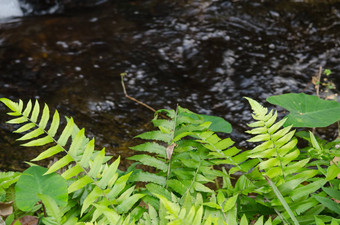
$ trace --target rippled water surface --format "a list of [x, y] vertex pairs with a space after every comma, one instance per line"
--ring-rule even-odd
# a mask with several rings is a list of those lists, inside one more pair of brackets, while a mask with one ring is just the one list
[[[105, 147], [116, 157], [119, 153], [124, 157], [134, 154], [127, 148], [138, 140], [131, 139], [141, 132], [151, 129], [152, 112], [125, 98], [120, 83], [120, 73], [127, 72], [126, 83], [129, 94], [157, 109], [164, 108], [174, 108], [177, 103], [196, 112], [221, 116], [232, 123], [234, 129], [231, 137], [242, 146], [246, 146], [244, 132], [250, 119], [250, 108], [242, 97], [247, 96], [262, 102], [270, 95], [292, 92], [303, 92], [312, 93], [311, 77], [317, 72], [319, 66], [331, 69], [333, 79], [340, 87], [340, 4], [336, 2], [327, 4], [280, 1], [241, 1], [195, 0], [179, 1], [169, 0], [132, 1], [123, 0], [119, 1], [108, 1], [93, 7], [77, 7], [48, 15], [26, 15], [25, 17], [5, 20], [0, 25], [0, 96], [16, 100], [20, 98], [24, 100], [36, 98], [67, 116], [72, 116], [80, 127], [85, 127], [88, 135], [96, 138], [98, 146]], [[15, 136], [11, 134], [13, 127], [5, 124], [5, 108], [1, 105], [0, 145], [1, 169], [17, 169], [23, 166], [21, 162], [36, 156], [38, 151], [20, 148], [14, 141]]]

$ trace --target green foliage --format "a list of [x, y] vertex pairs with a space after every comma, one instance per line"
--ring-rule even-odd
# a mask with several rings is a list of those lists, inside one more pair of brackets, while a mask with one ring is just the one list
[[[59, 170], [63, 171], [61, 176], [68, 181], [68, 190], [69, 198], [80, 198], [81, 205], [73, 206], [81, 209], [79, 213], [80, 219], [85, 218], [94, 221], [98, 220], [109, 223], [113, 221], [111, 217], [106, 219], [108, 209], [118, 215], [118, 212], [123, 214], [133, 209], [133, 206], [143, 195], [133, 193], [133, 188], [127, 190], [131, 192], [124, 192], [129, 174], [119, 177], [117, 170], [120, 159], [118, 159], [110, 165], [106, 163], [110, 158], [105, 156], [105, 148], [100, 151], [94, 149], [94, 139], [90, 140], [86, 138], [84, 129], [79, 130], [71, 117], [63, 129], [59, 130], [60, 122], [59, 114], [56, 110], [51, 120], [48, 105], [44, 106], [42, 113], [40, 113], [40, 106], [37, 100], [34, 105], [29, 101], [25, 107], [21, 100], [17, 103], [3, 97], [0, 101], [13, 111], [7, 114], [17, 117], [7, 122], [12, 124], [16, 124], [20, 126], [15, 132], [24, 134], [18, 140], [23, 142], [22, 146], [49, 146], [32, 161], [39, 161], [54, 156], [59, 153], [63, 153], [65, 155], [58, 160], [44, 173], [51, 174]], [[97, 205], [92, 203], [97, 201]], [[44, 192], [40, 194], [48, 194]]]
[[54, 200], [58, 205], [62, 206], [66, 206], [68, 200], [67, 185], [66, 180], [62, 177], [56, 173], [52, 173], [44, 175], [47, 171], [47, 169], [43, 167], [37, 166], [32, 166], [23, 172], [15, 186], [16, 192], [16, 204], [20, 210], [25, 211], [31, 211], [36, 203], [40, 200], [39, 195], [45, 195]]
[[4, 202], [14, 200], [10, 198], [7, 193], [12, 185], [16, 183], [19, 178], [21, 174], [17, 172], [0, 172], [0, 202]]
[[[2, 97], [0, 101], [13, 111], [8, 114], [16, 118], [7, 121], [18, 128], [13, 132], [21, 134], [19, 141], [24, 146], [35, 146], [42, 147], [42, 152], [32, 161], [38, 161], [52, 157], [58, 156], [58, 160], [48, 169], [32, 165], [19, 179], [19, 174], [0, 174], [0, 195], [16, 183], [17, 205], [22, 209], [35, 211], [43, 224], [116, 224], [123, 225], [143, 224], [148, 225], [161, 224], [226, 224], [230, 225], [243, 224], [267, 225], [278, 224], [339, 224], [340, 210], [337, 202], [340, 198], [340, 180], [337, 179], [340, 169], [335, 159], [340, 156], [338, 152], [340, 140], [328, 142], [319, 138], [310, 132], [295, 132], [291, 126], [282, 127], [289, 119], [277, 121], [277, 112], [264, 107], [254, 100], [247, 98], [252, 108], [255, 122], [249, 124], [251, 130], [246, 132], [253, 135], [248, 141], [257, 145], [253, 149], [242, 151], [234, 146], [234, 142], [229, 138], [221, 138], [215, 132], [230, 133], [231, 126], [222, 118], [197, 114], [178, 106], [176, 110], [158, 110], [152, 121], [155, 129], [141, 134], [135, 137], [146, 141], [139, 145], [132, 147], [136, 154], [129, 159], [136, 161], [127, 171], [117, 171], [120, 161], [119, 157], [113, 161], [105, 155], [105, 149], [96, 150], [94, 140], [86, 138], [84, 129], [79, 129], [71, 118], [66, 118], [67, 123], [62, 129], [58, 111], [50, 117], [49, 107], [45, 105], [42, 111], [37, 100], [34, 105], [29, 101], [26, 105], [21, 101], [16, 103]], [[310, 144], [301, 150], [297, 148], [297, 142], [302, 138]], [[31, 208], [37, 201], [41, 201], [44, 207], [43, 211], [37, 207]], [[167, 119], [161, 118], [160, 113], [167, 115]], [[15, 218], [10, 216], [8, 221]], [[311, 114], [307, 109], [306, 114]]]
[[[144, 143], [130, 148], [136, 151], [149, 153], [145, 154], [139, 153], [129, 158], [136, 161], [140, 164], [155, 168], [158, 172], [154, 174], [136, 170], [131, 176], [133, 181], [152, 182], [158, 185], [158, 189], [162, 188], [167, 191], [173, 192], [181, 196], [190, 193], [194, 195], [199, 192], [206, 195], [214, 191], [205, 184], [216, 182], [215, 179], [222, 176], [221, 172], [212, 167], [224, 164], [229, 164], [234, 166], [232, 173], [239, 171], [248, 172], [253, 164], [251, 160], [244, 164], [240, 164], [247, 159], [246, 154], [240, 153], [240, 150], [232, 146], [234, 142], [230, 138], [222, 139], [217, 136], [213, 130], [218, 131], [226, 130], [221, 128], [219, 124], [226, 125], [223, 119], [215, 117], [198, 115], [188, 110], [178, 106], [177, 110], [163, 110], [157, 111], [152, 121], [157, 130], [147, 132], [137, 136], [137, 137], [148, 141]], [[166, 113], [169, 119], [165, 119], [159, 118], [159, 113]], [[216, 123], [212, 130], [211, 126]]]
[[291, 125], [294, 127], [325, 127], [330, 125], [340, 120], [340, 103], [334, 101], [330, 101], [321, 99], [316, 96], [307, 95], [303, 93], [298, 94], [292, 93], [268, 97], [267, 101], [272, 104], [278, 105], [284, 108], [290, 112], [284, 125]]

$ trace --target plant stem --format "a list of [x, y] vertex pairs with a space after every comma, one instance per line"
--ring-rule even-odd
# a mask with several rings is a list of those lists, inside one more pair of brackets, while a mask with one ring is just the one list
[[319, 90], [320, 86], [320, 82], [322, 73], [322, 68], [320, 65], [318, 72], [316, 79], [317, 78], [315, 85], [316, 93], [316, 95], [320, 98]]
[[[174, 120], [172, 129], [171, 142], [174, 138], [176, 128], [177, 118], [178, 110], [178, 106], [177, 104]], [[168, 165], [168, 169], [167, 174], [166, 181], [168, 181], [170, 175], [171, 165], [171, 160], [172, 152], [170, 156], [170, 153], [168, 158], [169, 160]], [[172, 142], [172, 145], [175, 145], [173, 148], [175, 148], [176, 145], [174, 142], [173, 144]], [[168, 186], [166, 183], [166, 188], [167, 190]], [[167, 144], [170, 145], [170, 143]]]
[[124, 82], [124, 76], [127, 74], [123, 73], [121, 75], [121, 82], [123, 89], [123, 90], [125, 97], [129, 98], [130, 100], [134, 101], [139, 104], [149, 109], [154, 112], [156, 112], [156, 110], [150, 106], [132, 97], [127, 94]]
[[43, 214], [44, 212], [44, 217], [47, 217], [46, 209], [44, 204], [42, 202]]
[[191, 189], [196, 180], [197, 175], [201, 165], [202, 159], [201, 161], [200, 159], [199, 164], [196, 170], [192, 181], [189, 187], [183, 195], [182, 194], [181, 201], [182, 199], [187, 193], [188, 191], [189, 193]]

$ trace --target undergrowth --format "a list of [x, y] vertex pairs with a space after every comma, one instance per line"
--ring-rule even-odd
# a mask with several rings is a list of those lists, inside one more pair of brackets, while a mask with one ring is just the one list
[[[0, 173], [0, 205], [15, 210], [9, 215], [2, 215], [6, 224], [20, 224], [19, 217], [31, 215], [39, 219], [40, 224], [143, 224], [147, 225], [166, 224], [229, 224], [267, 224], [340, 224], [340, 180], [336, 178], [340, 172], [336, 159], [339, 155], [339, 139], [329, 142], [324, 141], [310, 132], [296, 132], [293, 128], [295, 124], [287, 124], [287, 119], [277, 120], [277, 112], [266, 108], [253, 99], [246, 98], [252, 109], [254, 122], [250, 123], [248, 133], [253, 136], [247, 141], [257, 144], [253, 149], [242, 151], [236, 147], [231, 139], [219, 137], [216, 125], [227, 122], [220, 118], [197, 114], [179, 106], [174, 110], [164, 109], [156, 111], [152, 123], [156, 129], [141, 134], [136, 137], [146, 141], [142, 144], [130, 147], [136, 154], [128, 159], [136, 161], [125, 171], [118, 170], [120, 158], [113, 159], [105, 154], [105, 149], [95, 150], [95, 140], [86, 138], [85, 129], [79, 129], [72, 118], [66, 118], [67, 122], [66, 127], [60, 127], [60, 117], [56, 110], [51, 117], [48, 106], [41, 107], [38, 101], [25, 103], [21, 101], [14, 102], [6, 98], [0, 99], [11, 111], [7, 114], [15, 118], [7, 121], [16, 127], [15, 133], [21, 134], [19, 140], [21, 145], [29, 147], [34, 146], [45, 147], [43, 151], [30, 163], [31, 167], [22, 173]], [[50, 168], [44, 168], [32, 163], [62, 155]], [[309, 146], [300, 150], [297, 146], [300, 139], [308, 140]], [[315, 114], [313, 110], [299, 112], [304, 115]], [[153, 168], [153, 173], [140, 168]], [[335, 113], [335, 121], [339, 121], [339, 113]], [[340, 104], [333, 106], [338, 110]], [[141, 181], [144, 185], [136, 186]], [[329, 110], [328, 106], [322, 110]]]

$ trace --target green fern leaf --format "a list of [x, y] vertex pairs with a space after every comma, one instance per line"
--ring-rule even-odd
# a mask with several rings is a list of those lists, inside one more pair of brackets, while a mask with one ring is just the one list
[[70, 155], [66, 155], [60, 159], [51, 166], [46, 173], [47, 174], [52, 173], [64, 167], [70, 163], [70, 162], [74, 161], [72, 157]]
[[140, 155], [135, 155], [131, 157], [130, 157], [127, 159], [138, 161], [145, 165], [151, 166], [163, 171], [164, 172], [166, 172], [168, 168], [167, 167], [166, 163], [160, 160], [155, 158], [155, 157], [143, 154], [138, 154]]
[[166, 178], [162, 176], [158, 176], [158, 175], [146, 172], [136, 172], [131, 176], [130, 181], [150, 182], [151, 182], [164, 186], [165, 186], [166, 182]]
[[171, 179], [166, 181], [166, 184], [170, 187], [176, 192], [182, 195], [184, 195], [184, 194], [187, 190], [188, 189], [181, 181], [173, 179]]
[[77, 164], [72, 167], [67, 169], [62, 175], [63, 178], [67, 180], [78, 175], [80, 173], [84, 171], [82, 167]]
[[94, 139], [93, 139], [87, 144], [81, 159], [79, 163], [82, 167], [87, 168], [89, 167], [89, 163], [92, 155], [94, 151]]
[[151, 193], [157, 194], [161, 195], [165, 197], [169, 200], [171, 199], [171, 195], [169, 191], [163, 187], [159, 185], [152, 183], [150, 183], [146, 185], [146, 189]]
[[98, 177], [98, 173], [100, 172], [105, 156], [105, 148], [101, 150], [97, 155], [92, 163], [92, 164], [91, 168], [88, 174], [91, 177]]
[[273, 113], [273, 110], [268, 113], [268, 110], [262, 106], [256, 101], [249, 98], [245, 98], [249, 101], [254, 113], [253, 118], [259, 122], [255, 127], [254, 122], [251, 127], [255, 128], [247, 132], [256, 135], [248, 140], [250, 142], [262, 142], [262, 143], [250, 151], [249, 157], [254, 158], [259, 158], [263, 161], [258, 165], [260, 170], [266, 170], [266, 175], [272, 178], [276, 176], [285, 176], [285, 166], [298, 157], [300, 153], [299, 149], [294, 149], [297, 143], [295, 139], [293, 138], [295, 131], [290, 131], [291, 127], [287, 127], [280, 129], [284, 122], [282, 120], [276, 123], [275, 122], [277, 116], [277, 112]]
[[61, 146], [57, 145], [53, 146], [49, 148], [45, 151], [41, 153], [35, 158], [31, 161], [39, 161], [50, 157], [58, 153], [63, 151], [63, 148]]
[[28, 123], [24, 125], [17, 129], [18, 130], [13, 131], [13, 133], [22, 133], [27, 131], [36, 126], [35, 125], [34, 123]]
[[144, 151], [146, 152], [158, 154], [158, 155], [163, 157], [164, 159], [166, 156], [166, 147], [163, 146], [155, 142], [145, 142], [145, 143], [132, 147], [130, 147], [130, 149], [138, 151]]
[[171, 139], [171, 135], [167, 133], [164, 133], [159, 130], [155, 130], [157, 131], [151, 131], [144, 133], [143, 133], [135, 137], [138, 138], [149, 140], [164, 141], [162, 142], [170, 143]]
[[138, 201], [146, 195], [144, 194], [135, 194], [126, 199], [119, 205], [118, 204], [117, 209], [118, 213], [127, 213], [130, 209], [131, 211], [132, 206]]
[[51, 125], [48, 131], [46, 132], [52, 137], [54, 137], [58, 129], [60, 123], [60, 119], [58, 111], [55, 111], [55, 112], [52, 119]]
[[[55, 143], [38, 155], [33, 161], [37, 161], [51, 157], [63, 151], [66, 155], [55, 162], [48, 170], [46, 174], [51, 173], [60, 169], [64, 169], [63, 177], [69, 180], [68, 193], [72, 193], [85, 188], [88, 184], [92, 184], [93, 188], [90, 194], [84, 200], [85, 203], [81, 213], [85, 213], [89, 207], [94, 202], [101, 203], [104, 205], [96, 204], [95, 209], [92, 210], [89, 215], [94, 220], [108, 224], [111, 221], [119, 221], [121, 219], [108, 214], [114, 208], [114, 204], [122, 204], [121, 208], [124, 212], [127, 206], [133, 206], [132, 202], [137, 198], [135, 197], [129, 199], [130, 204], [121, 202], [124, 199], [128, 199], [134, 187], [130, 188], [125, 192], [123, 192], [130, 174], [119, 177], [117, 170], [120, 159], [118, 159], [109, 166], [105, 163], [112, 157], [105, 156], [105, 149], [98, 151], [94, 151], [94, 138], [90, 141], [85, 135], [85, 130], [77, 127], [72, 118], [67, 118], [67, 123], [60, 135], [57, 135], [60, 122], [59, 113], [55, 111], [51, 122], [50, 120], [49, 109], [46, 103], [41, 113], [39, 102], [36, 100], [33, 108], [30, 100], [23, 111], [23, 102], [15, 103], [3, 97], [0, 101], [14, 111], [9, 114], [18, 118], [8, 121], [11, 123], [22, 125], [15, 131], [18, 133], [28, 132], [18, 139], [25, 142], [21, 145], [28, 146], [45, 146], [46, 144]], [[47, 124], [51, 124], [47, 132]], [[124, 223], [130, 220], [121, 220]], [[118, 199], [114, 199], [122, 193]], [[70, 178], [77, 176], [77, 179]], [[75, 221], [74, 219], [69, 221]]]
[[87, 196], [83, 202], [81, 210], [81, 215], [83, 215], [83, 214], [93, 202], [95, 202], [98, 197], [102, 195], [102, 190], [97, 187], [94, 187], [94, 188]]
[[51, 143], [55, 140], [49, 136], [46, 136], [35, 140], [33, 140], [27, 143], [21, 144], [21, 146], [29, 147], [32, 146], [43, 146], [49, 143]]
[[92, 179], [90, 177], [86, 176], [85, 176], [81, 178], [80, 178], [69, 186], [68, 189], [68, 193], [71, 193], [83, 188], [83, 187], [92, 182]]
[[112, 199], [119, 195], [121, 191], [125, 188], [127, 182], [131, 174], [131, 173], [127, 174], [126, 174], [120, 177], [115, 183], [112, 189], [111, 190], [107, 195], [109, 199]]
[[110, 180], [115, 174], [118, 168], [118, 166], [120, 162], [120, 155], [110, 166], [103, 171], [101, 180], [98, 182], [98, 186], [103, 189], [104, 189], [108, 186], [110, 187], [114, 184], [110, 185]]
[[75, 123], [74, 125], [74, 122], [72, 118], [68, 121], [68, 122], [62, 133], [59, 138], [57, 142], [58, 142], [60, 146], [65, 146], [67, 141], [71, 135], [73, 131]]

